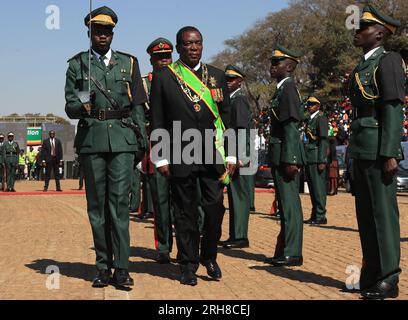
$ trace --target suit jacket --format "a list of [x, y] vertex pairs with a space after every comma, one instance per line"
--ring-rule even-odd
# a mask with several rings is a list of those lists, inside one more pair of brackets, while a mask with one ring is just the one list
[[[50, 138], [43, 140], [41, 151], [41, 161], [50, 162], [53, 160], [51, 154], [52, 150]], [[58, 162], [63, 159], [63, 153], [62, 144], [60, 140], [56, 138], [54, 138], [55, 142], [55, 155], [56, 159], [54, 159]]]
[[[199, 103], [201, 107], [198, 112], [194, 108], [194, 104], [182, 90], [175, 76], [169, 68], [165, 68], [155, 73], [153, 78], [150, 97], [150, 102], [151, 124], [152, 130], [161, 129], [166, 129], [170, 134], [170, 150], [171, 154], [170, 159], [170, 169], [173, 177], [187, 177], [191, 172], [193, 166], [184, 162], [180, 154], [176, 155], [180, 158], [179, 164], [174, 164], [173, 151], [176, 145], [181, 151], [192, 142], [184, 141], [174, 140], [173, 133], [173, 124], [176, 120], [181, 123], [181, 134], [190, 129], [195, 129], [200, 131], [203, 138], [203, 144], [202, 153], [200, 157], [202, 163], [204, 163], [205, 155], [211, 155], [216, 159], [216, 151], [213, 143], [210, 145], [205, 145], [204, 140], [204, 133], [206, 129], [214, 130], [214, 117], [205, 104], [201, 100]], [[227, 129], [230, 125], [230, 113], [231, 105], [224, 72], [210, 65], [207, 64], [209, 80], [208, 87], [211, 89], [222, 89], [223, 101], [217, 104], [220, 115]], [[215, 169], [216, 173], [220, 176], [224, 173], [225, 169], [224, 164], [215, 164], [215, 159], [213, 163], [208, 165], [211, 169]], [[195, 73], [200, 79], [202, 71], [202, 67]]]

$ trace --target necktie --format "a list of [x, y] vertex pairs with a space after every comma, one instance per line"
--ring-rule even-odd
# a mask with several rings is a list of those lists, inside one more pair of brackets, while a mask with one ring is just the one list
[[102, 56], [99, 58], [101, 63], [104, 68], [108, 68], [107, 67], [105, 63], [105, 60], [108, 58], [106, 56]]
[[55, 154], [55, 147], [54, 140], [51, 140], [51, 144], [52, 148], [51, 150], [51, 154], [54, 158]]

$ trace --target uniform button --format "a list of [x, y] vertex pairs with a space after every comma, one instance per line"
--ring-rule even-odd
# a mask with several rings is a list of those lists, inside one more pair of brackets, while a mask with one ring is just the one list
[[109, 128], [112, 128], [112, 126], [113, 125], [109, 124]]
[[108, 111], [112, 110], [110, 109], [112, 108], [108, 108]]
[[110, 94], [111, 90], [110, 89], [107, 90]]
[[109, 72], [105, 73], [108, 75], [109, 75]]

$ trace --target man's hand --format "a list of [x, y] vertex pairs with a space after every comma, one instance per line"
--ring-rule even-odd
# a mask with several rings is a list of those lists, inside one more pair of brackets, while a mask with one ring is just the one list
[[163, 166], [156, 169], [158, 170], [160, 174], [167, 178], [169, 178], [171, 174], [170, 173], [170, 169], [169, 165], [164, 165], [166, 166]]
[[397, 173], [398, 169], [398, 163], [396, 159], [394, 158], [386, 158], [384, 162], [383, 169], [385, 175], [389, 177], [392, 177]]
[[285, 164], [283, 169], [285, 174], [289, 179], [293, 180], [299, 172], [300, 171], [297, 165], [293, 165]]
[[237, 168], [237, 164], [229, 163], [227, 165], [227, 170], [231, 178], [233, 176]]
[[319, 163], [318, 166], [318, 172], [321, 173], [326, 170], [326, 164], [324, 163]]
[[92, 106], [92, 104], [90, 103], [84, 103], [86, 104], [82, 104], [82, 108], [88, 113], [89, 116], [91, 114]]

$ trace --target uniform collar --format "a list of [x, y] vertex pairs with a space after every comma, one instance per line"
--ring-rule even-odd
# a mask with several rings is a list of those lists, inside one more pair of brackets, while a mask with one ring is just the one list
[[366, 61], [371, 58], [371, 57], [377, 50], [381, 48], [382, 47], [379, 47], [375, 48], [371, 50], [367, 53], [364, 55], [365, 61]]
[[[108, 49], [110, 50], [104, 55], [107, 59], [108, 63], [105, 62], [105, 64], [108, 64], [112, 57], [113, 51], [112, 53], [112, 49]], [[98, 60], [100, 59], [101, 55], [92, 49], [92, 52], [93, 54], [96, 58]]]
[[317, 111], [310, 116], [311, 121], [313, 119], [319, 114], [320, 110]]
[[280, 88], [284, 83], [286, 80], [290, 79], [290, 77], [287, 77], [285, 78], [278, 83], [277, 85], [277, 89], [281, 89]]
[[232, 98], [240, 91], [241, 91], [242, 88], [239, 88], [237, 89], [233, 92], [230, 94], [230, 98]]
[[180, 59], [180, 60], [185, 67], [193, 71], [197, 72], [201, 67], [202, 63], [200, 62], [193, 68], [191, 68], [185, 63]]

